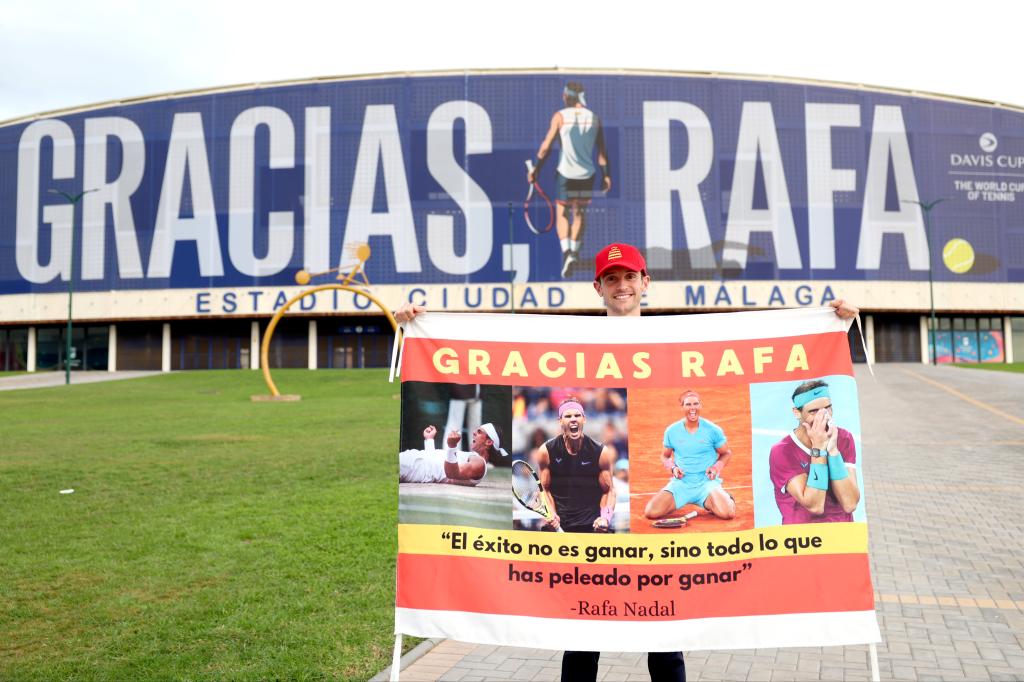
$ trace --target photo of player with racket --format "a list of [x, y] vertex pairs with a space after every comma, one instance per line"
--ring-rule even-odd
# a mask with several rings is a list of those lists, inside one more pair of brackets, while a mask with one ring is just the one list
[[[632, 389], [629, 393], [629, 416], [631, 449], [631, 495], [630, 528], [632, 533], [683, 532], [687, 533], [720, 532], [753, 528], [755, 516], [751, 470], [752, 440], [749, 388], [745, 385], [701, 386], [695, 394], [685, 387]], [[731, 453], [727, 461], [720, 453], [720, 449]], [[721, 438], [711, 429], [712, 425], [721, 430]], [[698, 427], [691, 434], [687, 424]], [[680, 493], [680, 507], [673, 492]], [[715, 513], [710, 506], [717, 508], [721, 515]], [[675, 458], [681, 452], [680, 462]], [[686, 430], [685, 436], [678, 429]]]
[[[524, 207], [527, 223], [531, 230], [539, 234], [550, 230], [550, 219], [545, 223], [546, 227], [538, 225], [543, 219], [535, 221], [531, 218], [533, 191], [550, 203], [540, 187], [538, 180], [541, 170], [551, 153], [554, 142], [558, 140], [561, 152], [556, 171], [557, 192], [556, 197], [555, 224], [562, 254], [561, 277], [567, 279], [578, 260], [586, 225], [586, 212], [593, 196], [597, 167], [601, 168], [601, 191], [606, 193], [611, 190], [612, 182], [602, 123], [597, 114], [588, 109], [583, 84], [569, 80], [562, 92], [564, 107], [554, 113], [547, 132], [539, 148], [535, 162], [527, 162], [527, 180], [531, 188]], [[596, 147], [597, 166], [593, 158]]]
[[828, 383], [819, 379], [798, 384], [792, 394], [792, 412], [798, 426], [771, 448], [768, 463], [775, 499], [784, 524], [793, 524], [854, 521], [853, 514], [861, 499], [856, 473], [857, 451], [853, 435], [833, 421], [833, 406]]

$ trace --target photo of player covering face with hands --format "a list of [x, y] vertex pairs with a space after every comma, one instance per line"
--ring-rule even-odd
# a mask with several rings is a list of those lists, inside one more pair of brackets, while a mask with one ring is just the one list
[[856, 472], [857, 453], [854, 438], [850, 432], [838, 426], [833, 418], [833, 405], [828, 383], [821, 379], [800, 383], [792, 393], [792, 413], [797, 422], [796, 428], [772, 447], [769, 457], [769, 470], [776, 502], [784, 524], [814, 523], [851, 521], [861, 498]]
[[631, 463], [631, 532], [663, 532], [670, 529], [703, 532], [753, 528], [753, 504], [750, 483], [750, 448], [751, 440], [748, 392], [746, 386], [716, 386], [703, 388], [639, 389], [630, 391], [630, 438], [633, 455]]

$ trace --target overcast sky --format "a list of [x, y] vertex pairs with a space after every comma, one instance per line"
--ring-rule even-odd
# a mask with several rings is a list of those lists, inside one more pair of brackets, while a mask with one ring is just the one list
[[791, 76], [930, 91], [1024, 105], [1019, 1], [997, 0], [988, 3], [861, 0], [855, 3], [715, 0], [707, 3], [585, 0], [581, 2], [519, 0], [515, 2], [389, 1], [315, 3], [306, 1], [230, 3], [213, 0], [174, 0], [170, 2], [13, 0], [5, 5], [0, 25], [0, 121], [56, 109], [178, 90], [311, 77], [412, 70], [517, 67], [643, 68]]

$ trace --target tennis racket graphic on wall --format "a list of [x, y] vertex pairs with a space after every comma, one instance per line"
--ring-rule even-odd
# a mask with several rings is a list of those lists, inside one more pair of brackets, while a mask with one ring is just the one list
[[[529, 186], [528, 192], [523, 205], [523, 212], [527, 226], [533, 233], [539, 235], [549, 232], [554, 224], [555, 213], [553, 205], [550, 199], [540, 187], [539, 183], [536, 179]], [[532, 160], [525, 161], [529, 173], [533, 173], [534, 165]]]
[[[550, 521], [553, 517], [544, 500], [544, 490], [534, 469], [525, 460], [515, 460], [512, 465], [512, 485], [513, 495], [521, 505]], [[557, 532], [564, 532], [562, 528], [558, 527]]]

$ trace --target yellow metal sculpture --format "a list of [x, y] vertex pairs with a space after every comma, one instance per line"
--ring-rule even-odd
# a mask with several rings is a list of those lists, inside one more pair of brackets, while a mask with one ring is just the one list
[[397, 329], [397, 324], [390, 310], [369, 291], [370, 284], [366, 275], [364, 265], [372, 253], [368, 244], [358, 244], [347, 250], [355, 257], [355, 263], [343, 265], [320, 273], [310, 273], [304, 270], [298, 271], [295, 276], [295, 282], [301, 286], [308, 285], [315, 278], [338, 271], [337, 279], [341, 283], [319, 285], [304, 291], [291, 298], [277, 311], [270, 321], [261, 344], [260, 362], [263, 376], [273, 398], [278, 398], [282, 396], [272, 378], [269, 363], [269, 350], [272, 337], [278, 323], [291, 306], [303, 298], [321, 291], [332, 290], [340, 290], [352, 292], [368, 299], [383, 311], [391, 325], [393, 330]]

